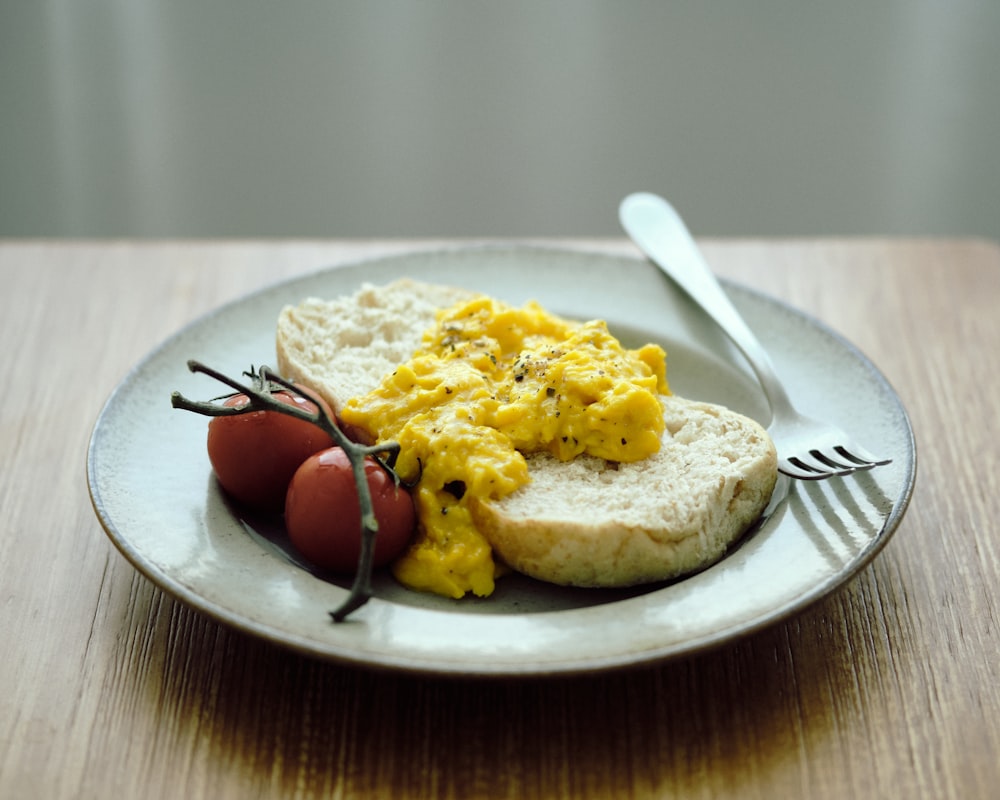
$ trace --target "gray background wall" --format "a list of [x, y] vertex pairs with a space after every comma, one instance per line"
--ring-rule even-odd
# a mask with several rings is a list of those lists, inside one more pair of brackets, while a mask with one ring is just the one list
[[583, 0], [306, 2], [269, 0], [0, 0], [0, 236], [452, 236], [617, 235], [616, 204], [630, 190], [653, 190], [671, 197], [698, 235], [1000, 235], [1000, 0], [897, 0], [660, 2]]

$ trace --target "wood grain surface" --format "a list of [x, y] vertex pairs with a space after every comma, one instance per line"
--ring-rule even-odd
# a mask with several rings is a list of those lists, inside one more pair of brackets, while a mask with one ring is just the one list
[[[704, 250], [717, 272], [781, 298], [819, 318], [859, 346], [886, 373], [911, 415], [920, 454], [917, 487], [904, 521], [883, 552], [849, 585], [792, 619], [723, 649], [653, 667], [580, 678], [472, 681], [375, 672], [310, 660], [225, 628], [167, 597], [134, 571], [103, 534], [88, 498], [84, 461], [91, 428], [108, 394], [134, 364], [165, 337], [206, 311], [261, 286], [333, 263], [441, 245], [430, 241], [0, 242], [0, 321], [6, 389], [0, 402], [0, 521], [0, 798], [161, 798], [346, 797], [443, 798], [847, 797], [994, 798], [1000, 786], [1000, 505], [998, 444], [1000, 248], [986, 241], [876, 240], [707, 241]], [[625, 241], [551, 242], [580, 249], [635, 254]]]

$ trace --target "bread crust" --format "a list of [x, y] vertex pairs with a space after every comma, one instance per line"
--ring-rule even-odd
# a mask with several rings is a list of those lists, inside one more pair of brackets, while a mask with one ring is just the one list
[[[770, 499], [777, 477], [777, 455], [768, 433], [755, 421], [724, 407], [667, 395], [662, 398], [666, 427], [659, 452], [639, 462], [617, 464], [584, 455], [565, 463], [544, 452], [526, 456], [532, 481], [503, 499], [471, 503], [472, 517], [499, 557], [517, 571], [546, 582], [583, 587], [622, 587], [666, 580], [704, 568], [721, 558], [758, 518]], [[425, 329], [433, 324], [437, 310], [473, 296], [471, 292], [404, 279], [382, 287], [365, 286], [354, 296], [330, 301], [310, 299], [281, 311], [277, 332], [278, 367], [282, 374], [315, 390], [339, 413], [347, 399], [367, 393], [417, 349]]]

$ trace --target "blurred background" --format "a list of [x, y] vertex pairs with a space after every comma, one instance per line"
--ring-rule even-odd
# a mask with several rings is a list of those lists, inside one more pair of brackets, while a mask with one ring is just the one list
[[479, 0], [0, 0], [0, 237], [117, 237], [618, 236], [618, 201], [630, 191], [651, 190], [669, 197], [700, 236], [932, 235], [1000, 237], [1000, 2], [996, 0], [842, 0], [826, 3], [792, 1]]

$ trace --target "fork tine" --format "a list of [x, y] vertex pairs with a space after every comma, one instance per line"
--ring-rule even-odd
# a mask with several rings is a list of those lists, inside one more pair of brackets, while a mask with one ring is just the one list
[[804, 470], [796, 467], [789, 461], [783, 460], [779, 462], [778, 469], [779, 473], [798, 480], [816, 480], [825, 477], [819, 473], [811, 470]]
[[826, 466], [835, 470], [848, 470], [853, 471], [864, 465], [866, 465], [870, 462], [862, 462], [853, 458], [848, 458], [841, 452], [842, 448], [835, 447], [830, 450], [825, 451], [817, 449], [810, 450], [809, 454], [814, 460], [813, 464], [817, 465], [821, 464]]
[[841, 456], [850, 462], [857, 465], [859, 469], [868, 469], [877, 466], [882, 466], [891, 463], [892, 459], [880, 459], [872, 454], [864, 448], [856, 444], [851, 443], [850, 447], [846, 446], [838, 446], [834, 448]]
[[823, 472], [816, 470], [797, 467], [791, 461], [782, 461], [778, 468], [780, 473], [796, 480], [809, 481], [822, 480], [831, 477], [835, 477], [834, 473], [827, 471]]
[[805, 453], [801, 453], [789, 459], [798, 462], [799, 466], [815, 469], [826, 473], [833, 472], [837, 474], [848, 474], [857, 469], [857, 462], [851, 462], [843, 463], [835, 458], [828, 452], [818, 449], [812, 449]]
[[781, 459], [779, 463], [779, 471], [788, 476], [801, 480], [816, 480], [849, 475], [855, 472], [868, 470], [891, 463], [891, 459], [879, 459], [860, 446], [853, 444], [849, 447], [840, 445], [831, 448], [836, 457], [829, 451], [811, 450], [808, 455], [804, 454]]
[[850, 475], [858, 469], [857, 467], [844, 467], [824, 465], [820, 462], [811, 464], [801, 457], [795, 456], [779, 460], [779, 471], [784, 474], [800, 480], [821, 480], [826, 478]]

